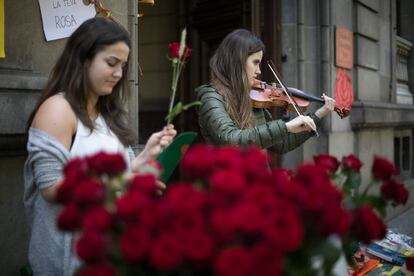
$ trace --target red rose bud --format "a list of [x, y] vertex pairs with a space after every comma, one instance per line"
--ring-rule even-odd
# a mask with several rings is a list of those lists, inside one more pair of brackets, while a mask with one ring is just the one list
[[405, 205], [408, 199], [409, 195], [408, 191], [407, 190], [402, 183], [401, 183], [396, 180], [392, 179], [388, 179], [383, 181], [383, 183], [381, 187], [381, 192], [384, 197], [391, 200], [396, 204], [401, 204]]
[[251, 254], [253, 263], [251, 267], [254, 267], [254, 275], [268, 276], [283, 275], [283, 269], [284, 259], [282, 255], [273, 248], [267, 245], [262, 243], [250, 249]]
[[227, 248], [221, 250], [214, 261], [213, 266], [214, 271], [214, 275], [229, 276], [243, 276], [254, 275], [255, 270], [252, 266], [252, 260], [247, 250], [238, 246]]
[[127, 261], [132, 262], [137, 262], [141, 261], [145, 257], [146, 257], [151, 246], [151, 240], [149, 235], [150, 231], [142, 227], [132, 226], [128, 226], [125, 230], [121, 237], [120, 242], [120, 250], [122, 255]]
[[111, 263], [107, 261], [97, 263], [88, 265], [77, 274], [75, 275], [82, 276], [98, 276], [96, 275], [103, 276], [116, 276], [117, 274], [115, 269]]
[[75, 230], [80, 227], [80, 223], [81, 221], [82, 215], [76, 204], [72, 203], [65, 206], [65, 207], [58, 216], [57, 221], [58, 230], [59, 229], [65, 231], [71, 231]]
[[191, 260], [198, 262], [202, 262], [210, 260], [214, 253], [215, 247], [215, 243], [213, 238], [207, 234], [202, 232], [193, 232], [185, 239], [184, 246], [184, 251], [187, 257]]
[[150, 206], [151, 202], [149, 198], [145, 195], [141, 193], [133, 193], [127, 192], [121, 197], [117, 199], [116, 204], [116, 209], [117, 215], [127, 223], [136, 223], [140, 222], [145, 225], [150, 224], [153, 219], [153, 216], [148, 216], [147, 212]]
[[347, 211], [343, 209], [338, 206], [334, 207], [330, 207], [325, 209], [322, 214], [319, 218], [317, 218], [318, 222], [318, 226], [322, 234], [327, 237], [332, 234], [336, 234], [341, 237], [345, 237], [351, 225], [352, 218], [351, 214]]
[[365, 244], [368, 244], [375, 240], [379, 240], [384, 238], [386, 234], [386, 226], [382, 220], [374, 213], [373, 209], [369, 206], [365, 205], [354, 210], [352, 226], [351, 231], [355, 236], [358, 240]]
[[193, 147], [185, 154], [181, 163], [181, 170], [188, 176], [198, 179], [198, 178], [202, 179], [207, 177], [212, 170], [214, 165], [216, 165], [215, 152], [214, 148], [208, 145], [197, 145]]
[[336, 157], [326, 154], [322, 154], [320, 155], [314, 156], [314, 162], [319, 166], [320, 166], [330, 173], [335, 173], [339, 166], [339, 162]]
[[375, 178], [382, 180], [390, 179], [392, 175], [399, 175], [399, 170], [395, 167], [393, 163], [381, 157], [376, 155], [375, 157], [374, 155], [374, 162], [372, 168], [372, 172]]
[[87, 158], [88, 163], [91, 170], [98, 174], [107, 174], [112, 176], [120, 174], [126, 170], [127, 166], [125, 159], [121, 154], [117, 153], [107, 153], [102, 151], [92, 156]]
[[144, 175], [136, 175], [130, 182], [128, 186], [128, 190], [132, 192], [143, 192], [147, 194], [152, 194], [156, 192], [158, 188], [155, 176], [151, 174], [146, 174]]
[[85, 214], [82, 221], [82, 224], [84, 228], [90, 230], [105, 231], [110, 229], [112, 225], [112, 216], [104, 207], [100, 206], [96, 206], [96, 207], [89, 209]]
[[86, 160], [82, 158], [73, 158], [75, 159], [71, 159], [64, 167], [64, 174], [75, 171], [78, 173], [88, 174], [87, 173], [89, 168], [88, 164]]
[[186, 46], [185, 45], [185, 49], [183, 55], [183, 60], [184, 60], [190, 57], [191, 53], [192, 53], [192, 49], [190, 47]]
[[98, 180], [90, 179], [89, 180], [85, 180], [80, 183], [75, 189], [74, 194], [74, 199], [76, 203], [83, 207], [86, 207], [102, 203], [105, 199], [106, 194], [105, 193], [105, 187], [102, 183], [97, 181]]
[[287, 204], [286, 207], [282, 209], [277, 209], [266, 218], [264, 228], [264, 235], [268, 241], [272, 244], [277, 248], [279, 252], [292, 252], [298, 249], [303, 243], [304, 231], [301, 221], [300, 217], [294, 209]]
[[77, 186], [83, 181], [89, 179], [88, 175], [81, 171], [79, 171], [75, 169], [69, 169], [65, 174], [65, 176], [62, 183], [58, 188], [56, 194], [56, 201], [60, 203], [65, 204], [74, 200], [74, 192]]
[[85, 231], [79, 239], [76, 244], [76, 252], [79, 257], [87, 263], [102, 261], [105, 257], [108, 246], [108, 242], [102, 234], [98, 232], [94, 231]]
[[152, 243], [150, 256], [149, 259], [150, 263], [157, 268], [162, 271], [172, 271], [178, 268], [182, 264], [183, 258], [183, 251], [182, 244], [173, 236], [169, 234], [164, 234], [159, 237]]
[[359, 172], [362, 166], [362, 162], [355, 155], [351, 154], [342, 158], [342, 167], [346, 170], [352, 170], [356, 172]]
[[240, 194], [246, 186], [246, 182], [243, 176], [240, 172], [233, 170], [221, 170], [213, 173], [210, 178], [210, 184], [213, 191], [221, 194], [230, 195], [230, 196]]
[[175, 58], [179, 58], [179, 52], [180, 44], [177, 42], [173, 42], [168, 45], [169, 49], [169, 58], [173, 59]]

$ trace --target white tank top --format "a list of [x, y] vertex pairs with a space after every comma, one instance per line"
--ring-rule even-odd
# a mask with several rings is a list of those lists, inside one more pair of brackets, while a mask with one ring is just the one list
[[95, 121], [95, 127], [92, 133], [88, 127], [86, 127], [78, 118], [77, 125], [77, 129], [72, 146], [70, 152], [72, 158], [77, 157], [83, 157], [95, 154], [101, 151], [104, 151], [108, 153], [115, 153], [119, 152], [123, 155], [126, 161], [128, 161], [128, 155], [127, 150], [119, 140], [115, 134], [108, 128], [106, 123], [103, 117], [100, 114]]

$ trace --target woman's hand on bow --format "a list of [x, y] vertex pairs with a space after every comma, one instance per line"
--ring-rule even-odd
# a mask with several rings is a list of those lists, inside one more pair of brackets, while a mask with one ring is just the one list
[[315, 131], [316, 129], [316, 125], [312, 118], [308, 116], [300, 115], [290, 121], [286, 123], [287, 131], [293, 133], [297, 133], [305, 131]]

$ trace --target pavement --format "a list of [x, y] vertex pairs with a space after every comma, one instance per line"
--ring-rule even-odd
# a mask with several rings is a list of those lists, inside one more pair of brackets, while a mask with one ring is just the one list
[[411, 208], [394, 218], [389, 221], [388, 220], [387, 226], [388, 226], [390, 230], [395, 231], [393, 232], [404, 234], [414, 238], [414, 207], [411, 207]]

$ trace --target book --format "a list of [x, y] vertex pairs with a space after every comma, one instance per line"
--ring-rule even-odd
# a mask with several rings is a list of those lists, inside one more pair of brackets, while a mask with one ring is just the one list
[[183, 132], [177, 135], [173, 141], [168, 147], [163, 150], [156, 160], [161, 164], [162, 168], [162, 173], [159, 179], [165, 183], [167, 183], [172, 174], [182, 158], [190, 145], [194, 140], [198, 134], [195, 132]]
[[372, 243], [366, 248], [366, 252], [372, 255], [394, 264], [402, 266], [405, 262], [405, 258], [401, 256], [402, 255], [398, 252], [393, 250], [387, 247], [385, 247], [377, 243]]

